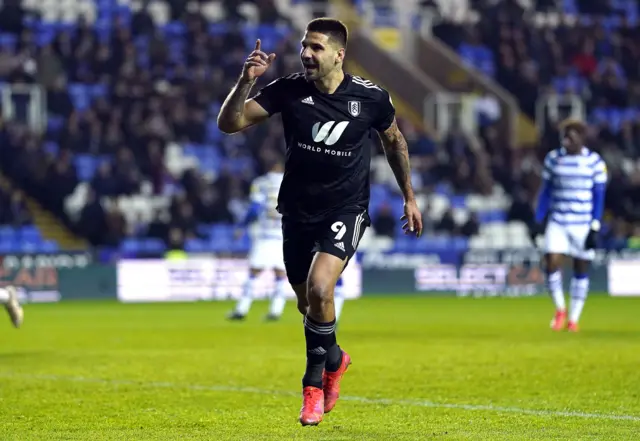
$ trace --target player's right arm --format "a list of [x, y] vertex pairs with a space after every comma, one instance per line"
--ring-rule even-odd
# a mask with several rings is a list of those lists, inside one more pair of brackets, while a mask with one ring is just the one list
[[535, 247], [537, 237], [544, 232], [544, 222], [550, 207], [551, 199], [553, 164], [555, 156], [555, 152], [552, 151], [545, 156], [542, 174], [542, 184], [538, 196], [533, 223], [529, 225], [529, 231], [531, 240]]
[[257, 80], [269, 67], [275, 59], [276, 55], [272, 53], [268, 55], [261, 50], [261, 43], [258, 39], [254, 50], [248, 57], [243, 66], [241, 77], [228, 95], [223, 104], [217, 119], [217, 123], [220, 130], [225, 133], [230, 134], [236, 133], [261, 122], [268, 118], [270, 114], [268, 110], [254, 99], [248, 99], [251, 90]]
[[554, 151], [551, 151], [545, 156], [542, 174], [542, 185], [539, 192], [535, 215], [535, 223], [541, 225], [548, 212], [551, 200], [552, 181], [553, 167], [554, 159], [556, 155]]

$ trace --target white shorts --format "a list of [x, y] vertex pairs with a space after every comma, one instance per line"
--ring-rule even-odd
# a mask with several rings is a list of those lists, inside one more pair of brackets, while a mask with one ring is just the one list
[[595, 250], [585, 250], [584, 246], [586, 238], [590, 230], [590, 224], [580, 225], [563, 225], [550, 221], [546, 228], [544, 241], [545, 243], [545, 252], [551, 254], [561, 254], [582, 260], [592, 261], [595, 257]]
[[282, 240], [276, 239], [255, 239], [252, 244], [249, 255], [249, 262], [250, 268], [262, 270], [271, 269], [285, 271], [283, 252], [283, 244]]

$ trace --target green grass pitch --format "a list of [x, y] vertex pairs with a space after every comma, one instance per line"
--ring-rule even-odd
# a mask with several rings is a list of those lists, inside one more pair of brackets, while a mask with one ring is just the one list
[[640, 440], [640, 300], [593, 296], [586, 305], [581, 334], [553, 333], [548, 326], [554, 308], [547, 298], [506, 299], [438, 298], [401, 296], [366, 298], [347, 303], [338, 332], [339, 343], [350, 352], [355, 362], [343, 380], [342, 399], [319, 427], [301, 427], [296, 420], [300, 405], [300, 381], [304, 365], [304, 344], [301, 320], [291, 302], [281, 323], [262, 323], [267, 304], [259, 302], [245, 323], [229, 323], [223, 319], [231, 303], [151, 304], [126, 305], [107, 302], [75, 302], [27, 306], [24, 329], [14, 331], [7, 322], [0, 327], [0, 440], [235, 440], [350, 440], [414, 441], [419, 440]]

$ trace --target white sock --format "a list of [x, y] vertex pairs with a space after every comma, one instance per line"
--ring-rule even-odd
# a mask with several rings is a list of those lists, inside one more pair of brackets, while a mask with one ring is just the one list
[[570, 288], [571, 301], [570, 304], [569, 321], [576, 323], [579, 321], [589, 290], [589, 279], [587, 275], [579, 276], [581, 275], [572, 277]]
[[335, 318], [336, 322], [339, 321], [342, 311], [345, 299], [344, 296], [344, 289], [342, 283], [342, 279], [339, 279], [334, 291], [334, 300]]
[[3, 288], [0, 288], [0, 303], [4, 304], [8, 302], [9, 300], [9, 294], [7, 290]]
[[555, 304], [557, 310], [564, 311], [566, 308], [564, 295], [563, 290], [563, 285], [562, 274], [560, 270], [547, 274], [547, 286], [551, 296]]
[[286, 302], [286, 288], [288, 283], [287, 278], [276, 280], [276, 289], [274, 294], [271, 300], [269, 310], [269, 315], [279, 317], [282, 315]]
[[238, 301], [234, 310], [237, 314], [244, 315], [248, 314], [252, 304], [254, 297], [254, 292], [256, 281], [255, 277], [250, 276], [248, 280], [245, 282], [244, 289], [242, 297]]

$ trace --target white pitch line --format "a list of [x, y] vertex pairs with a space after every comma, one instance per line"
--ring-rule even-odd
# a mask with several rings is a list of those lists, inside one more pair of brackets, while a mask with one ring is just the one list
[[[635, 415], [591, 413], [575, 411], [559, 411], [488, 405], [441, 403], [424, 400], [397, 399], [383, 398], [371, 398], [355, 396], [340, 396], [341, 400], [357, 402], [365, 404], [380, 405], [390, 405], [444, 409], [450, 409], [474, 411], [483, 411], [552, 417], [569, 417], [589, 419], [640, 421], [640, 416]], [[0, 378], [21, 378], [25, 379], [98, 384], [120, 386], [136, 386], [150, 388], [163, 388], [202, 391], [226, 392], [278, 396], [300, 396], [299, 392], [279, 390], [272, 390], [250, 387], [241, 387], [221, 385], [203, 385], [166, 382], [157, 382], [93, 378], [73, 376], [41, 375], [4, 372], [0, 372]]]

